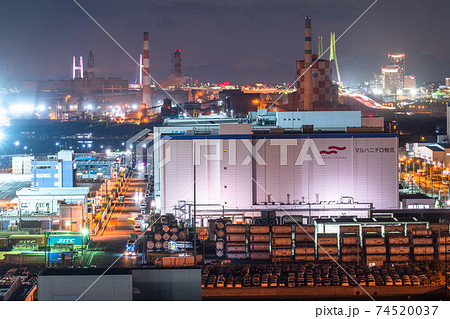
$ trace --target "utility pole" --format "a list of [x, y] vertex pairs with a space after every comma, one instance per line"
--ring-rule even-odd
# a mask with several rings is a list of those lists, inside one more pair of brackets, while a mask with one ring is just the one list
[[197, 264], [197, 259], [196, 255], [197, 251], [196, 230], [196, 155], [195, 140], [193, 140], [194, 145], [193, 150], [193, 170], [194, 188], [193, 192], [194, 198], [194, 205], [193, 210], [194, 208], [193, 215], [193, 231], [194, 241], [193, 245], [194, 251], [194, 266], [198, 265]]

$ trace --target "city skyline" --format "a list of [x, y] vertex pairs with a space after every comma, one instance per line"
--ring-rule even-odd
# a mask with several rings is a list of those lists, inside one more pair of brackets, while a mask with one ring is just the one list
[[[276, 6], [267, 1], [255, 3], [247, 1], [212, 4], [208, 1], [197, 1], [190, 3], [173, 0], [164, 4], [139, 1], [126, 5], [115, 2], [106, 4], [101, 1], [95, 3], [79, 2], [137, 59], [141, 49], [141, 33], [148, 30], [150, 34], [150, 70], [157, 80], [163, 80], [170, 72], [171, 53], [176, 49], [181, 49], [183, 61], [183, 74], [192, 76], [202, 82], [214, 82], [233, 81], [238, 84], [261, 82], [274, 83], [292, 83], [294, 79], [295, 60], [303, 58], [302, 24], [304, 15], [311, 15], [313, 23], [313, 50], [317, 52], [317, 37], [322, 36], [327, 44], [330, 32], [336, 32], [337, 37], [372, 3], [331, 4], [326, 1], [315, 3], [304, 1], [298, 4], [292, 1], [283, 1]], [[11, 4], [6, 11], [6, 17], [0, 24], [6, 45], [0, 51], [0, 83], [5, 87], [8, 64], [12, 85], [18, 85], [20, 80], [33, 79], [66, 79], [70, 77], [72, 55], [87, 57], [89, 50], [93, 50], [96, 60], [96, 74], [102, 77], [121, 76], [131, 81], [135, 75], [136, 65], [74, 4], [47, 1], [28, 1], [24, 4]], [[395, 4], [379, 2], [337, 43], [337, 55], [342, 67], [343, 82], [350, 83], [365, 81], [384, 64], [388, 53], [406, 53], [407, 74], [416, 74], [418, 82], [443, 80], [448, 75], [448, 43], [435, 41], [438, 33], [445, 25], [445, 3], [431, 7], [421, 3], [402, 6], [406, 1], [399, 1]], [[433, 19], [433, 25], [425, 27], [427, 19]], [[19, 51], [18, 47], [27, 48]]]

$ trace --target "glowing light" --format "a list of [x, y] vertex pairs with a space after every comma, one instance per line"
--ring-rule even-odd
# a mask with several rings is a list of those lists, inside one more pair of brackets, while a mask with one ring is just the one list
[[15, 146], [19, 146], [20, 144], [19, 140], [18, 142], [17, 140], [14, 144]]

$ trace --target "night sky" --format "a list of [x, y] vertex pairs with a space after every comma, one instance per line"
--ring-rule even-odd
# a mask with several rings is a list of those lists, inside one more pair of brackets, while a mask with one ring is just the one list
[[[229, 82], [242, 84], [259, 82], [272, 83], [293, 82], [295, 75], [295, 60], [303, 58], [304, 16], [312, 16], [313, 48], [317, 50], [317, 36], [323, 36], [327, 48], [329, 44], [329, 32], [336, 32], [336, 38], [374, 1], [360, 0], [238, 0], [222, 1], [200, 0], [121, 0], [78, 0], [84, 7], [137, 59], [142, 49], [142, 32], [150, 32], [150, 59], [152, 75], [158, 80], [164, 79], [170, 72], [171, 54], [176, 48], [182, 51], [183, 73], [204, 82]], [[25, 79], [68, 79], [71, 75], [72, 55], [83, 55], [86, 62], [89, 49], [94, 51], [97, 77], [121, 76], [132, 81], [136, 73], [136, 65], [81, 10], [72, 0], [15, 0], [2, 3], [0, 25], [0, 86], [6, 86], [6, 65], [10, 66], [11, 80], [14, 85]], [[450, 43], [448, 39], [450, 2], [446, 0], [379, 0], [355, 26], [347, 32], [337, 44], [337, 54], [344, 82], [350, 83], [367, 79], [382, 66], [386, 65], [388, 53], [406, 53], [406, 74], [415, 74], [418, 81], [441, 81], [450, 76]]]

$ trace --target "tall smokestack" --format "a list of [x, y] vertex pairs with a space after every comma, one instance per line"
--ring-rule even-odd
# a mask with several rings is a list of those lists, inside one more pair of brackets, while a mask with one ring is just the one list
[[177, 50], [173, 53], [172, 58], [172, 74], [176, 77], [181, 77], [182, 73], [181, 72], [181, 54], [180, 50]]
[[311, 17], [305, 17], [305, 61], [304, 65], [305, 69], [304, 78], [304, 104], [303, 109], [307, 111], [312, 110], [312, 97], [313, 93], [312, 84], [312, 71], [311, 67], [312, 63], [312, 55], [311, 32]]
[[150, 76], [149, 59], [149, 36], [148, 32], [144, 32], [143, 55], [143, 76], [142, 80], [143, 88], [142, 103], [146, 105], [147, 108], [152, 108], [151, 99]]

